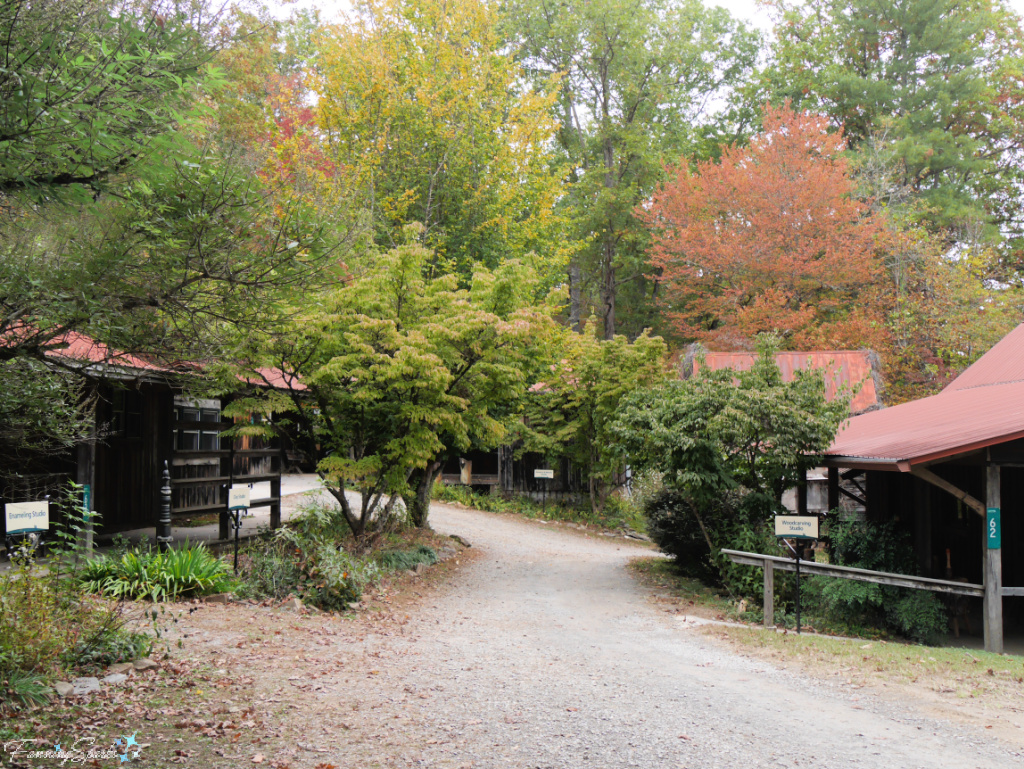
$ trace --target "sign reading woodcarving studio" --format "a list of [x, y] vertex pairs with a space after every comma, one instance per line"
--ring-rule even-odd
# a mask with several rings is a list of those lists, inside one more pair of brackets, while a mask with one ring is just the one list
[[817, 540], [819, 535], [818, 520], [817, 516], [775, 516], [775, 533], [777, 538], [788, 538]]

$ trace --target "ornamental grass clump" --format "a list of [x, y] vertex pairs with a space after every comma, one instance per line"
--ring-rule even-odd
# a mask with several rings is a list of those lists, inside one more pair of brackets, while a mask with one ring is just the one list
[[425, 545], [419, 545], [415, 549], [407, 550], [392, 550], [381, 554], [377, 557], [377, 561], [382, 568], [393, 571], [410, 570], [421, 564], [432, 565], [438, 562], [438, 556], [434, 549]]
[[113, 598], [160, 601], [229, 591], [232, 585], [229, 567], [206, 549], [203, 544], [164, 551], [134, 549], [117, 556], [108, 556], [96, 559], [83, 567], [80, 578], [86, 591]]

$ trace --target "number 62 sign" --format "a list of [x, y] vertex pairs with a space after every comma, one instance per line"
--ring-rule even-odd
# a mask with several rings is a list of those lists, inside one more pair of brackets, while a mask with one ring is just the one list
[[1000, 508], [988, 508], [986, 516], [986, 539], [988, 549], [1001, 549], [1001, 535]]

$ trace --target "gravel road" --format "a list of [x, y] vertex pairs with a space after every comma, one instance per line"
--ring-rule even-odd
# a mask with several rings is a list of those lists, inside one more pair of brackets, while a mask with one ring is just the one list
[[376, 764], [392, 766], [567, 768], [571, 767], [720, 768], [763, 767], [983, 769], [1024, 766], [1023, 754], [974, 728], [937, 720], [863, 690], [853, 692], [815, 682], [724, 650], [692, 628], [701, 621], [658, 612], [624, 568], [629, 558], [649, 553], [622, 540], [591, 537], [518, 519], [435, 505], [430, 519], [437, 531], [460, 534], [480, 553], [445, 590], [412, 611], [401, 632], [363, 637], [365, 659], [383, 659], [362, 691], [375, 714]]

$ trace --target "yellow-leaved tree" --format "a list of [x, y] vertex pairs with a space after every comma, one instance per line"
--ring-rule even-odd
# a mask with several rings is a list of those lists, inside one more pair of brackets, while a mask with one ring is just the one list
[[498, 34], [494, 7], [480, 0], [360, 0], [345, 23], [323, 29], [316, 69], [308, 82], [317, 95], [319, 129], [332, 162], [341, 169], [358, 205], [372, 213], [375, 240], [383, 247], [393, 247], [406, 223], [422, 223], [421, 241], [432, 253], [430, 269], [470, 274], [475, 263], [495, 267], [509, 258], [526, 258], [543, 275], [559, 276], [572, 246], [563, 238], [557, 206], [563, 173], [550, 154], [555, 126], [550, 113], [556, 83], [533, 89]]

